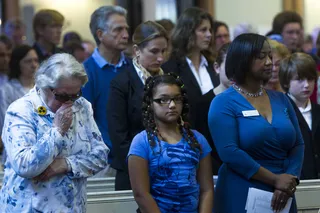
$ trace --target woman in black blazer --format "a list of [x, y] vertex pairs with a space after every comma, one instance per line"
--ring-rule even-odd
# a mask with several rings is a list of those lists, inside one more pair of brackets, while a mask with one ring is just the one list
[[213, 64], [214, 60], [213, 55], [214, 48], [213, 46], [214, 40], [212, 32], [213, 20], [210, 14], [203, 10], [198, 8], [187, 8], [181, 15], [177, 22], [177, 24], [173, 31], [171, 39], [172, 43], [172, 52], [168, 61], [162, 66], [165, 73], [166, 72], [174, 72], [182, 78], [186, 88], [190, 106], [190, 113], [189, 115], [191, 127], [197, 130], [204, 135], [212, 147], [213, 167], [213, 173], [216, 174], [221, 163], [212, 141], [208, 126], [208, 113], [210, 104], [214, 96], [213, 89], [219, 85], [219, 76], [215, 73]]
[[113, 148], [113, 154], [114, 158], [111, 164], [112, 167], [117, 170], [115, 182], [115, 190], [130, 190], [131, 188], [126, 160], [126, 159], [132, 140], [136, 134], [144, 130], [142, 119], [142, 105], [145, 80], [151, 76], [164, 74], [163, 73], [161, 66], [164, 61], [165, 54], [168, 43], [168, 38], [167, 33], [161, 25], [151, 21], [147, 21], [139, 25], [136, 29], [133, 35], [133, 47], [134, 57], [131, 64], [128, 69], [118, 74], [111, 82], [110, 87], [110, 91], [107, 108], [107, 117], [109, 129], [109, 133]]
[[304, 141], [305, 147], [304, 160], [300, 179], [320, 179], [320, 107], [318, 104], [310, 102], [310, 97], [313, 91], [318, 78], [315, 60], [310, 55], [303, 53], [295, 53], [290, 56], [282, 60], [280, 65], [279, 76], [281, 86], [286, 93], [292, 104], [295, 110]]

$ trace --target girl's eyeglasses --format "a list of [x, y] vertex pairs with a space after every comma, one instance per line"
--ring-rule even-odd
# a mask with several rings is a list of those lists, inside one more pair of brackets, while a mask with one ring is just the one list
[[76, 94], [71, 95], [65, 94], [59, 94], [54, 91], [54, 89], [51, 89], [51, 91], [53, 94], [56, 100], [63, 103], [69, 101], [73, 101], [73, 102], [80, 98], [82, 96], [82, 92], [81, 90]]
[[172, 102], [170, 101], [174, 101], [175, 104], [181, 104], [183, 101], [183, 97], [181, 96], [177, 96], [179, 97], [174, 97], [172, 98], [166, 97], [155, 99], [153, 99], [153, 101], [159, 104], [164, 105], [168, 105]]

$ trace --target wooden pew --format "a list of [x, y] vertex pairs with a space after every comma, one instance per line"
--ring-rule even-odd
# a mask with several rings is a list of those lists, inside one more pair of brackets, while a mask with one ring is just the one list
[[[137, 205], [135, 201], [133, 196], [132, 191], [114, 191], [114, 178], [89, 178], [87, 185], [87, 194], [88, 212], [93, 213], [98, 213], [102, 212], [107, 213], [114, 213], [133, 212], [137, 209]], [[299, 213], [317, 213], [320, 208], [320, 180], [303, 180], [299, 185], [295, 194], [296, 196]], [[4, 173], [0, 172], [0, 187], [2, 182], [3, 174]], [[216, 182], [217, 177], [214, 177], [214, 181]]]
[[320, 208], [320, 179], [316, 179], [318, 180], [305, 180], [301, 181], [299, 186], [298, 186], [295, 194], [297, 202], [299, 213], [318, 213], [318, 212]]

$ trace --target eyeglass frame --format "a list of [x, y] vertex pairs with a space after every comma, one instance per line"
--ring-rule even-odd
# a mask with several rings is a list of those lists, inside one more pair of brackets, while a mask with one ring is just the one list
[[[157, 103], [161, 105], [170, 105], [173, 100], [175, 104], [182, 104], [184, 99], [184, 97], [182, 96], [176, 96], [178, 97], [168, 98], [162, 98], [152, 99], [152, 101]], [[165, 103], [161, 103], [161, 99], [162, 100], [164, 99], [168, 99]]]
[[76, 94], [71, 95], [65, 94], [57, 94], [54, 89], [55, 88], [50, 88], [50, 90], [53, 94], [55, 98], [55, 100], [56, 100], [63, 103], [68, 101], [72, 101], [74, 102], [81, 97], [82, 97], [82, 92], [81, 88], [80, 91]]

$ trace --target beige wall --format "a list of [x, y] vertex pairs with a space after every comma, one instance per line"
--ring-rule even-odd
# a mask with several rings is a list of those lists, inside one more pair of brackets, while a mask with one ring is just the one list
[[305, 0], [305, 29], [307, 33], [311, 33], [314, 28], [316, 27], [320, 27], [320, 1], [318, 0]]
[[[28, 26], [28, 32], [27, 36], [30, 43], [33, 39], [32, 26], [32, 17], [39, 9], [48, 8], [55, 9], [61, 12], [66, 17], [67, 25], [63, 32], [74, 30], [80, 33], [83, 38], [93, 40], [89, 28], [89, 22], [91, 13], [97, 8], [104, 5], [109, 5], [113, 4], [113, 0], [19, 0], [21, 10], [21, 14]], [[264, 34], [270, 30], [273, 17], [279, 12], [282, 11], [282, 0], [215, 0], [215, 18], [226, 22], [231, 27], [231, 35], [234, 26], [242, 22], [247, 22], [254, 25], [258, 29], [259, 33]], [[305, 25], [306, 33], [310, 33], [315, 26], [320, 26], [320, 0], [305, 0]], [[159, 12], [156, 5], [158, 0], [142, 0], [143, 4], [142, 8], [143, 20], [154, 20]]]
[[31, 41], [33, 39], [32, 30], [32, 17], [38, 10], [48, 8], [57, 10], [65, 16], [66, 20], [66, 27], [63, 32], [63, 33], [70, 31], [76, 31], [81, 34], [83, 39], [87, 39], [94, 40], [90, 33], [89, 24], [91, 15], [94, 10], [101, 6], [113, 4], [113, 0], [20, 0], [20, 7], [22, 11], [21, 14], [28, 26], [28, 41]]
[[269, 1], [263, 0], [215, 0], [215, 19], [223, 21], [227, 23], [231, 29], [232, 34], [232, 28], [236, 25], [242, 22], [247, 22], [253, 25], [258, 29], [259, 33], [264, 34], [271, 29], [272, 19], [277, 13], [282, 11], [282, 0], [267, 0]]

